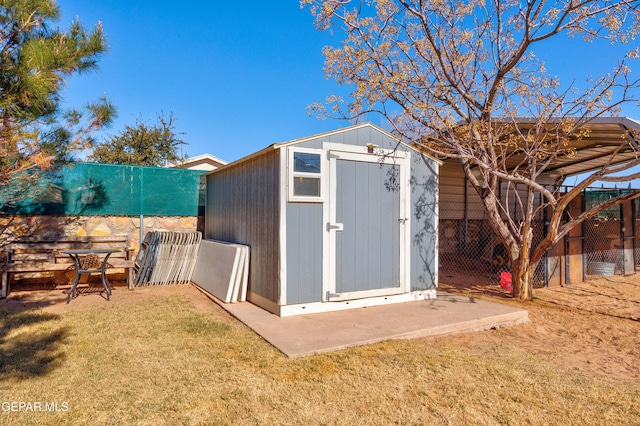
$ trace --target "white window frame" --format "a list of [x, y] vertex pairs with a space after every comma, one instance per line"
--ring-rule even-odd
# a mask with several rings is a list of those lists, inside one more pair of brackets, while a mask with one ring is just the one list
[[[290, 147], [292, 148], [288, 148], [288, 173], [287, 177], [288, 191], [288, 201], [293, 202], [324, 203], [324, 194], [326, 182], [325, 163], [324, 153], [326, 152], [321, 149], [297, 148]], [[320, 156], [320, 173], [302, 172], [296, 172], [294, 169], [294, 153], [302, 153], [315, 154]], [[294, 195], [294, 179], [298, 177], [316, 178], [320, 181], [319, 196], [312, 196]]]

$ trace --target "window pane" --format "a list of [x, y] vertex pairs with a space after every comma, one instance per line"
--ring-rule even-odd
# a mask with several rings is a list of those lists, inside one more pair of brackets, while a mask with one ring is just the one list
[[296, 176], [294, 179], [294, 196], [302, 196], [317, 197], [321, 196], [320, 191], [320, 179], [316, 178], [300, 177]]
[[320, 173], [320, 154], [316, 154], [299, 152], [294, 152], [294, 172]]

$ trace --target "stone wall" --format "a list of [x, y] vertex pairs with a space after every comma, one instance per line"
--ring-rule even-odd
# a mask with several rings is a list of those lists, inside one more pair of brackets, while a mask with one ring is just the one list
[[[61, 216], [15, 215], [13, 216], [0, 216], [0, 246], [12, 239], [27, 236], [32, 236], [45, 239], [66, 236], [70, 237], [79, 236], [128, 236], [131, 247], [137, 251], [139, 245], [141, 221], [139, 217], [107, 216]], [[192, 231], [196, 230], [203, 231], [203, 218], [193, 217], [144, 217], [142, 224], [144, 234], [150, 231]]]

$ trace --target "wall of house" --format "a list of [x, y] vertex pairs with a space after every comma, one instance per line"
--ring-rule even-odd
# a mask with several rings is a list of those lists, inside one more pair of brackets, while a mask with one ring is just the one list
[[[441, 255], [449, 253], [455, 253], [491, 259], [494, 243], [490, 241], [492, 232], [488, 223], [483, 203], [478, 193], [467, 181], [461, 166], [457, 160], [445, 161], [440, 170], [439, 179], [440, 219], [439, 242]], [[513, 220], [522, 220], [523, 214], [521, 206], [527, 203], [527, 188], [523, 185], [514, 186], [502, 182], [499, 197], [504, 206]], [[542, 202], [540, 193], [534, 193], [534, 209], [538, 208]], [[534, 220], [543, 221], [542, 210]], [[506, 219], [506, 215], [503, 211], [502, 217]], [[545, 179], [540, 180], [545, 183]]]
[[[440, 168], [439, 179], [440, 213], [441, 219], [458, 220], [478, 220], [485, 219], [485, 213], [482, 201], [478, 193], [467, 181], [463, 170], [458, 160], [452, 159], [444, 162]], [[526, 204], [527, 194], [527, 188], [523, 185], [515, 186], [502, 182], [499, 196], [510, 213], [511, 217], [517, 220], [522, 219], [522, 213], [519, 203]], [[554, 182], [543, 176], [537, 181], [544, 185], [552, 185]], [[540, 193], [535, 193], [534, 198], [534, 209], [540, 205]]]
[[450, 220], [461, 220], [465, 218], [465, 204], [468, 206], [466, 214], [468, 220], [484, 218], [484, 209], [480, 198], [477, 193], [471, 186], [466, 184], [464, 172], [458, 161], [454, 160], [450, 160], [444, 162], [440, 168], [439, 173], [439, 189], [440, 211], [440, 218]]
[[278, 152], [273, 150], [243, 162], [215, 172], [207, 176], [205, 219], [204, 238], [250, 245], [249, 300], [255, 301], [257, 296], [275, 304], [279, 299], [279, 272], [280, 267], [279, 254], [280, 205], [279, 188], [279, 159]]

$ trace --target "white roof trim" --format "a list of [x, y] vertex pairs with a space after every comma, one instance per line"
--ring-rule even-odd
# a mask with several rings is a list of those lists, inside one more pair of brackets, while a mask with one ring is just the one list
[[348, 131], [366, 127], [370, 127], [396, 141], [401, 145], [405, 147], [421, 154], [440, 165], [442, 165], [443, 162], [418, 150], [407, 143], [399, 139], [388, 132], [369, 122], [346, 127], [297, 139], [285, 142], [276, 143], [269, 146], [218, 168], [207, 173], [204, 176], [218, 172], [225, 169], [230, 166], [242, 163], [272, 150], [278, 149], [312, 140], [330, 136]]
[[169, 162], [162, 167], [169, 168], [186, 168], [190, 165], [205, 160], [209, 160], [212, 162], [217, 163], [221, 165], [220, 167], [230, 164], [228, 162], [212, 155], [207, 153], [195, 156], [184, 159], [185, 160], [178, 164]]
[[414, 151], [419, 152], [426, 157], [442, 166], [441, 161], [420, 151], [383, 129], [371, 123], [366, 122], [323, 133], [318, 134], [286, 142], [278, 143], [274, 144], [274, 148], [279, 148], [305, 142], [311, 140], [330, 136], [347, 131], [368, 127], [370, 127], [390, 138], [394, 140], [399, 144]]

